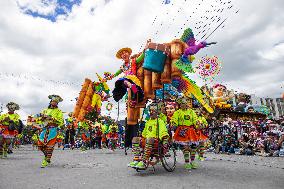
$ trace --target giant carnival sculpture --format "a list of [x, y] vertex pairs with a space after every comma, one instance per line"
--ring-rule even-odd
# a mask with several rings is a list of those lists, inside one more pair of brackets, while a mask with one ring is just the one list
[[83, 120], [87, 113], [95, 109], [98, 113], [100, 110], [101, 104], [109, 90], [106, 82], [122, 74], [125, 74], [115, 82], [115, 88], [113, 91], [113, 97], [115, 101], [119, 101], [126, 94], [128, 95], [127, 108], [127, 125], [136, 125], [140, 116], [140, 109], [145, 107], [147, 99], [155, 99], [155, 90], [163, 88], [163, 85], [171, 83], [180, 92], [187, 96], [192, 94], [206, 110], [210, 113], [214, 112], [214, 107], [210, 106], [206, 101], [206, 96], [203, 95], [201, 89], [190, 79], [186, 75], [187, 72], [194, 72], [191, 64], [194, 59], [194, 55], [201, 49], [216, 43], [208, 43], [204, 41], [199, 43], [196, 43], [192, 30], [188, 27], [184, 32], [180, 39], [175, 39], [167, 43], [155, 43], [150, 40], [149, 39], [143, 51], [133, 55], [131, 48], [122, 48], [117, 52], [116, 57], [125, 61], [118, 71], [114, 74], [106, 73], [103, 79], [99, 76], [99, 82], [92, 82], [90, 79], [86, 78], [78, 97], [74, 111], [74, 117], [79, 120]]

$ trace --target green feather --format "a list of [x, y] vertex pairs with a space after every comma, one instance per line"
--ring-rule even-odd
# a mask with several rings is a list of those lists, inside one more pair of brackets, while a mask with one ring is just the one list
[[177, 68], [185, 72], [190, 73], [194, 73], [194, 71], [191, 65], [192, 64], [185, 63], [180, 59], [179, 59], [174, 63]]

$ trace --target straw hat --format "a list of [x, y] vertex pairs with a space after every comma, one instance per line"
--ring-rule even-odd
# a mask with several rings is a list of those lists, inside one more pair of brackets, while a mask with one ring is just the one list
[[125, 51], [129, 52], [130, 55], [132, 53], [132, 49], [127, 47], [123, 48], [122, 48], [116, 53], [116, 57], [119, 59], [122, 59], [121, 56], [124, 50]]

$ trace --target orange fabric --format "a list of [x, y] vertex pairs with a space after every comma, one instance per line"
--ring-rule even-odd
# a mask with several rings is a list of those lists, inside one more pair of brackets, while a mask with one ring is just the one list
[[38, 142], [38, 146], [40, 147], [43, 146], [54, 147], [57, 141], [57, 138], [55, 138], [53, 139], [49, 141], [48, 141], [46, 145], [44, 145], [44, 143], [39, 140]]
[[208, 137], [206, 135], [205, 136], [201, 130], [196, 130], [197, 135], [199, 139], [199, 141], [202, 141], [203, 142], [208, 140]]
[[8, 130], [8, 126], [1, 125], [0, 128], [1, 131], [2, 129], [2, 134], [5, 135], [7, 135], [16, 136], [18, 132], [16, 130], [12, 131], [10, 131]]
[[111, 132], [107, 134], [107, 138], [110, 139], [118, 139], [118, 134], [116, 133], [111, 133]]
[[89, 136], [88, 138], [84, 132], [82, 135], [82, 139], [84, 142], [89, 141], [90, 141], [90, 140]]
[[176, 131], [173, 138], [174, 138], [174, 141], [178, 143], [195, 143], [199, 142], [199, 138], [194, 128], [194, 126], [179, 126]]
[[106, 135], [104, 133], [102, 136], [102, 142], [106, 142], [107, 140]]
[[107, 141], [106, 137], [103, 137], [102, 140], [102, 142], [106, 142]]

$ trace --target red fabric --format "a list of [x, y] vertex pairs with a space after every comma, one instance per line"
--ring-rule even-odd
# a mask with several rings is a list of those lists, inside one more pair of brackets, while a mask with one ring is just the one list
[[85, 142], [90, 141], [90, 138], [85, 135], [87, 134], [83, 133], [82, 136], [82, 140]]
[[106, 142], [107, 140], [105, 134], [103, 134], [102, 137], [102, 142]]
[[8, 135], [15, 136], [19, 133], [16, 131], [17, 130], [11, 131], [8, 130], [8, 126], [1, 125], [0, 128], [1, 131], [2, 129], [2, 134], [4, 135]]
[[131, 60], [131, 69], [133, 74], [136, 75], [137, 73], [137, 68], [136, 59], [134, 58], [132, 59]]
[[117, 133], [113, 133], [111, 132], [107, 134], [107, 138], [110, 139], [118, 139], [118, 134]]
[[206, 141], [208, 140], [208, 137], [201, 131], [203, 130], [196, 130], [197, 135], [199, 139], [199, 141], [203, 141], [201, 142]]
[[102, 136], [102, 132], [99, 130], [97, 131], [95, 131], [94, 136], [95, 137], [101, 137]]
[[[53, 138], [55, 139], [52, 139], [49, 141], [48, 142], [46, 145], [46, 146], [53, 147], [54, 147], [57, 141], [57, 138]], [[41, 147], [41, 146], [45, 146], [44, 143], [39, 140], [38, 142], [38, 146]]]
[[194, 128], [194, 126], [189, 126], [191, 127], [185, 126], [179, 126], [176, 131], [174, 135], [174, 137], [173, 137], [175, 142], [186, 143], [194, 143], [199, 142], [199, 137]]

